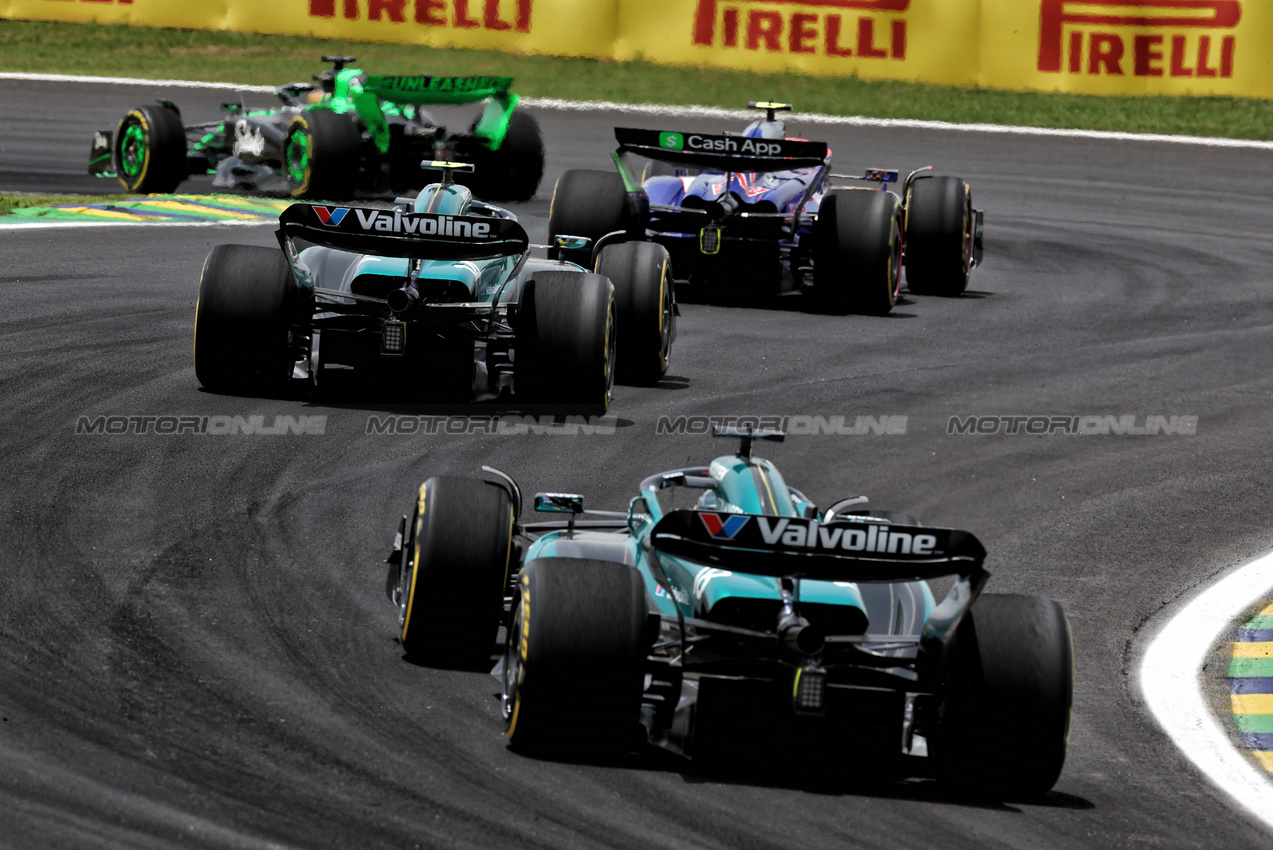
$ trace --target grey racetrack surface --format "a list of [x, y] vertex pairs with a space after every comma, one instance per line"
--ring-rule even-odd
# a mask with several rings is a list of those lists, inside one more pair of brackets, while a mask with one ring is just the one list
[[[1141, 706], [1134, 674], [1149, 622], [1217, 573], [1271, 547], [1273, 300], [1273, 163], [1266, 153], [1184, 146], [863, 129], [825, 131], [841, 167], [934, 165], [969, 181], [986, 216], [986, 262], [963, 299], [907, 298], [888, 318], [818, 316], [787, 302], [765, 309], [685, 304], [670, 378], [655, 388], [619, 388], [616, 433], [590, 436], [396, 436], [365, 434], [368, 416], [435, 409], [218, 396], [199, 390], [191, 363], [191, 328], [201, 259], [218, 242], [274, 243], [270, 226], [0, 230], [0, 843], [15, 848], [144, 847], [958, 847], [1265, 847], [1270, 839], [1225, 802], [1166, 741]], [[657, 435], [658, 418], [685, 414], [907, 416], [905, 435], [793, 437], [765, 453], [817, 503], [866, 492], [876, 507], [910, 510], [926, 522], [972, 529], [990, 550], [991, 590], [1045, 594], [1062, 602], [1074, 627], [1077, 687], [1069, 762], [1054, 792], [1038, 800], [997, 805], [946, 799], [926, 785], [848, 787], [759, 776], [703, 774], [663, 760], [595, 765], [534, 761], [505, 750], [492, 678], [410, 665], [400, 658], [380, 563], [418, 482], [431, 473], [469, 473], [486, 462], [514, 474], [525, 488], [580, 491], [592, 507], [622, 508], [644, 474], [708, 459], [725, 446], [702, 437]], [[82, 174], [91, 131], [109, 125], [129, 106], [166, 93], [197, 119], [224, 93], [0, 83], [0, 190], [114, 190]], [[1194, 436], [947, 435], [951, 415], [1197, 415]], [[326, 415], [323, 436], [76, 435], [78, 417], [102, 415]], [[537, 199], [517, 207], [533, 238], [543, 239], [552, 181], [568, 166], [606, 167], [614, 115], [542, 112], [550, 168]]]

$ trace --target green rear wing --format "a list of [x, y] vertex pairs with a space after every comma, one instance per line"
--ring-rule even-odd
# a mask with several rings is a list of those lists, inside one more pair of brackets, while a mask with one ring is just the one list
[[488, 101], [473, 130], [474, 136], [492, 150], [498, 150], [503, 143], [513, 111], [520, 97], [510, 91], [512, 77], [471, 76], [465, 77], [427, 75], [365, 75], [353, 77], [349, 84], [349, 97], [382, 152], [388, 150], [388, 128], [378, 103], [383, 101], [399, 105], [457, 105]]

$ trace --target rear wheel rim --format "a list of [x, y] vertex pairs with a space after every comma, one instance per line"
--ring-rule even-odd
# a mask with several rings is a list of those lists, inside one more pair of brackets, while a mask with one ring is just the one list
[[504, 648], [504, 675], [502, 686], [501, 711], [506, 723], [511, 723], [516, 702], [519, 679], [521, 674], [521, 644], [523, 628], [522, 618], [523, 608], [518, 604], [509, 625]]
[[613, 300], [609, 304], [606, 331], [605, 380], [604, 411], [608, 411], [612, 403], [615, 374], [617, 348], [615, 336], [615, 306]]

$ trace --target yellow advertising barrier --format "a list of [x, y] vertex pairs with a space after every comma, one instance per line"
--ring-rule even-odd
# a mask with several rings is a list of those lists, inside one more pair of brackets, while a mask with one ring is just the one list
[[625, 60], [639, 57], [659, 63], [999, 88], [1107, 94], [1217, 94], [1273, 98], [1273, 3], [1259, 0], [269, 0], [0, 0], [0, 18], [132, 24], [145, 26], [235, 30]]

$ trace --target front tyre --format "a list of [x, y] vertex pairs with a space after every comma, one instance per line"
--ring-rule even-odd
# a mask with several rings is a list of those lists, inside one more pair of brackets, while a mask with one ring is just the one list
[[290, 123], [284, 143], [284, 175], [292, 198], [337, 200], [351, 197], [356, 187], [360, 165], [358, 158], [361, 141], [361, 131], [354, 117], [324, 109], [311, 109], [297, 115]]
[[820, 204], [814, 231], [814, 297], [820, 309], [830, 312], [853, 312], [877, 315], [887, 314], [894, 305], [900, 284], [901, 248], [900, 198], [890, 192], [851, 190], [830, 192]]
[[295, 291], [294, 276], [279, 249], [239, 245], [220, 245], [213, 248], [204, 263], [196, 309], [194, 340], [194, 362], [197, 379], [202, 386], [214, 391], [250, 394], [275, 394], [284, 391], [292, 374], [293, 364], [289, 344], [289, 306]]
[[152, 193], [172, 193], [187, 176], [185, 131], [178, 111], [168, 103], [136, 107], [125, 115], [115, 131], [112, 154], [116, 174], [123, 187], [131, 192]]
[[414, 515], [404, 545], [397, 593], [393, 594], [399, 605], [399, 640], [408, 658], [434, 664], [477, 667], [490, 660], [495, 645], [512, 556], [513, 506], [505, 489], [478, 479], [434, 476], [422, 483]]
[[964, 618], [947, 650], [946, 698], [942, 707], [941, 730], [935, 744], [939, 779], [951, 792], [1002, 797], [1032, 796], [1048, 792], [1056, 782], [1064, 765], [1071, 717], [1073, 678], [1072, 642], [1069, 627], [1060, 605], [1052, 600], [1035, 596], [982, 594]]
[[637, 727], [641, 701], [643, 665], [649, 645], [644, 585], [637, 570], [623, 564], [581, 559], [551, 558], [531, 561], [522, 569], [502, 667], [502, 704], [507, 737], [513, 749], [544, 755], [613, 755], [627, 748]]
[[914, 180], [907, 192], [905, 220], [905, 262], [908, 287], [912, 293], [954, 297], [966, 291], [972, 264], [974, 244], [974, 223], [970, 187], [959, 178], [944, 176], [923, 176]]
[[608, 278], [614, 286], [617, 315], [617, 379], [629, 383], [647, 385], [657, 383], [667, 372], [675, 329], [673, 293], [669, 254], [662, 245], [648, 242], [627, 242], [604, 247], [597, 257], [596, 272]]

